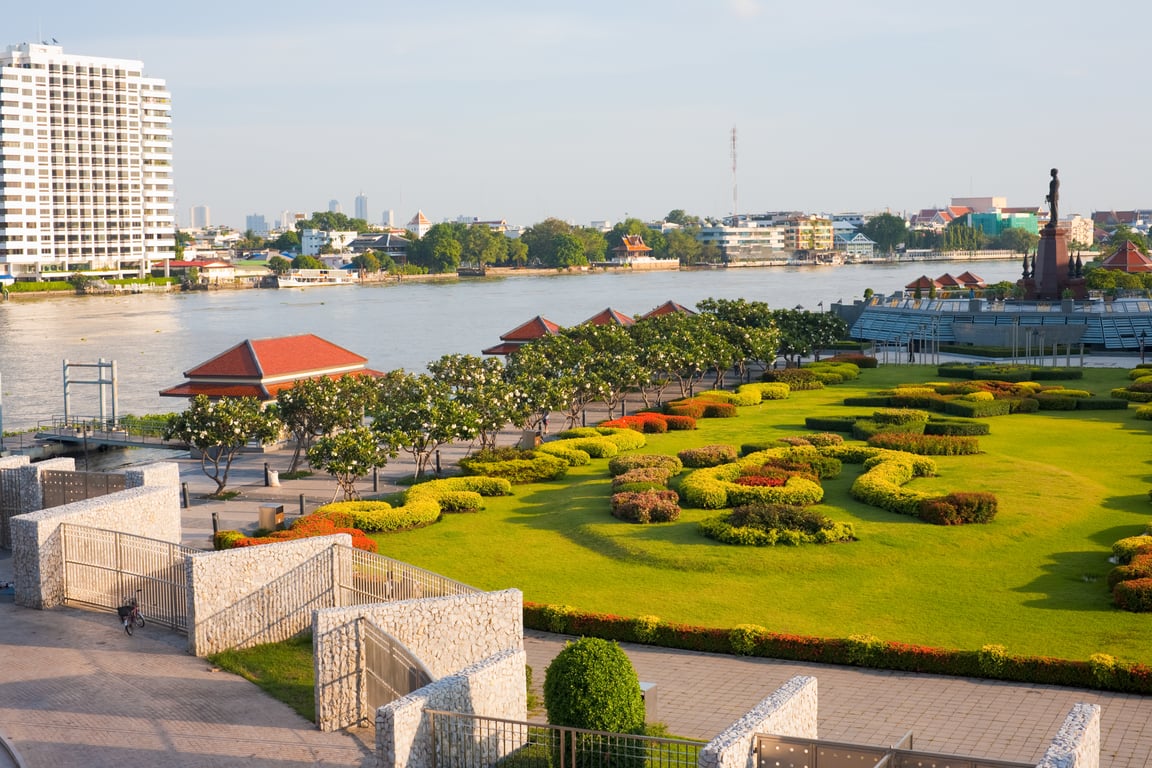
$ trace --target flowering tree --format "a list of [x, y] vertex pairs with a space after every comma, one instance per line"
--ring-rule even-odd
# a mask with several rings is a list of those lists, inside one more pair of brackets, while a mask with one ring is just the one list
[[525, 382], [547, 382], [547, 388], [537, 392], [546, 396], [547, 409], [541, 408], [542, 414], [552, 410], [566, 411], [567, 426], [572, 427], [580, 421], [581, 414], [590, 403], [608, 396], [608, 386], [590, 368], [593, 357], [593, 347], [585, 341], [567, 334], [542, 337], [520, 347], [511, 358], [509, 368], [515, 367], [515, 378]]
[[614, 324], [604, 325], [583, 325], [567, 330], [565, 334], [587, 345], [589, 353], [584, 367], [586, 375], [595, 381], [600, 400], [604, 402], [610, 418], [615, 410], [624, 400], [628, 392], [639, 387], [648, 377], [648, 371], [638, 362], [639, 354], [635, 340], [624, 327]]
[[478, 419], [467, 404], [455, 398], [450, 385], [427, 374], [414, 375], [397, 369], [380, 380], [380, 396], [371, 413], [373, 418], [372, 429], [389, 449], [410, 454], [416, 463], [416, 477], [422, 477], [434, 452], [442, 446], [455, 441], [471, 441], [479, 435]]
[[338, 379], [322, 378], [298, 380], [291, 388], [282, 390], [277, 394], [276, 413], [294, 438], [295, 448], [289, 472], [294, 472], [298, 469], [301, 458], [309, 455], [309, 450], [317, 438], [335, 433], [338, 429], [351, 429], [361, 425], [366, 412], [375, 399], [378, 389], [373, 378], [362, 375], [348, 375]]
[[355, 486], [356, 482], [374, 467], [385, 466], [390, 454], [379, 446], [377, 436], [370, 428], [361, 426], [318, 437], [308, 452], [308, 459], [311, 465], [332, 475], [338, 484], [333, 500], [342, 492], [345, 501], [360, 499], [359, 494]]
[[513, 388], [505, 378], [503, 364], [496, 358], [480, 358], [472, 355], [450, 354], [428, 364], [428, 368], [434, 378], [451, 389], [453, 398], [470, 411], [475, 420], [481, 449], [495, 448], [498, 433], [507, 424], [516, 420], [517, 404]]
[[274, 414], [264, 410], [260, 401], [252, 397], [223, 397], [215, 401], [198, 394], [184, 412], [171, 416], [164, 432], [164, 439], [180, 439], [200, 452], [202, 471], [217, 484], [216, 497], [224, 492], [233, 460], [249, 440], [255, 440], [262, 444], [270, 443], [280, 435], [281, 424]]

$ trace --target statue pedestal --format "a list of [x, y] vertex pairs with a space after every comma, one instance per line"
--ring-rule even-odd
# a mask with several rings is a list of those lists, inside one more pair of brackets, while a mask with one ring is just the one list
[[1071, 280], [1069, 273], [1069, 258], [1066, 238], [1067, 230], [1056, 227], [1044, 227], [1040, 232], [1040, 238], [1038, 250], [1033, 262], [1033, 273], [1031, 281], [1025, 281], [1026, 298], [1036, 300], [1061, 300], [1063, 289], [1070, 287]]

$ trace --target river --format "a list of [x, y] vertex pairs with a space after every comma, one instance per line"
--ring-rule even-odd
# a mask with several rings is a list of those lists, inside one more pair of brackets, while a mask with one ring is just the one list
[[[690, 307], [707, 297], [766, 301], [771, 307], [817, 309], [817, 304], [860, 298], [869, 286], [878, 293], [894, 292], [924, 273], [931, 277], [970, 270], [990, 283], [1019, 278], [1020, 266], [1014, 261], [921, 262], [908, 264], [557, 275], [413, 282], [284, 290], [246, 290], [113, 296], [20, 298], [0, 303], [0, 376], [2, 380], [3, 429], [28, 429], [63, 413], [62, 360], [89, 364], [101, 358], [117, 361], [120, 415], [180, 411], [183, 401], [158, 397], [158, 391], [184, 381], [183, 372], [246, 339], [313, 333], [368, 358], [370, 368], [423, 371], [426, 363], [449, 353], [476, 353], [499, 342], [499, 336], [539, 314], [563, 326], [578, 324], [609, 306], [627, 314], [643, 314], [669, 299]], [[98, 413], [95, 386], [73, 386], [72, 414], [86, 416]]]

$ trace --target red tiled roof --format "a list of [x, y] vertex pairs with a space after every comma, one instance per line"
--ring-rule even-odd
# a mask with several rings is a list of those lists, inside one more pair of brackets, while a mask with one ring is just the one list
[[652, 317], [656, 317], [678, 312], [693, 315], [697, 313], [673, 301], [669, 300], [643, 315], [641, 319], [647, 319]]
[[1152, 272], [1152, 259], [1146, 256], [1130, 241], [1126, 240], [1120, 248], [1101, 263], [1103, 268], [1133, 273], [1141, 273]]
[[525, 342], [541, 338], [547, 335], [557, 335], [562, 329], [559, 325], [539, 315], [510, 331], [500, 336], [502, 340], [510, 342]]
[[936, 282], [929, 278], [925, 275], [921, 275], [920, 277], [905, 286], [905, 290], [914, 290], [918, 288], [923, 289], [927, 289], [938, 286]]
[[270, 399], [268, 391], [262, 386], [257, 384], [219, 383], [189, 381], [159, 392], [160, 396], [189, 398], [199, 395], [204, 395], [210, 398], [231, 397], [255, 397], [262, 400]]
[[630, 326], [635, 324], [635, 319], [609, 307], [584, 321], [582, 325], [603, 325], [616, 324], [622, 326]]
[[507, 355], [515, 352], [523, 345], [519, 343], [509, 343], [505, 342], [482, 350], [482, 354], [489, 355]]
[[949, 273], [945, 273], [937, 278], [936, 282], [938, 286], [946, 288], [957, 287], [961, 285], [960, 281]]
[[983, 287], [985, 283], [984, 279], [977, 275], [969, 271], [965, 271], [956, 277], [959, 283], [965, 286], [978, 287]]
[[312, 334], [295, 336], [245, 341], [184, 373], [188, 378], [199, 377], [276, 377], [294, 374], [316, 374], [336, 368], [353, 370], [364, 366], [367, 359]]

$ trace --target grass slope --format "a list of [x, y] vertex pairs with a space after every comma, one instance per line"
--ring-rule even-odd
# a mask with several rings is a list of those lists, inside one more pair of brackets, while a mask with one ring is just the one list
[[[1148, 500], [1150, 425], [1129, 411], [1049, 412], [993, 418], [978, 456], [938, 457], [939, 477], [914, 480], [914, 487], [934, 491], [991, 491], [1000, 499], [1000, 514], [989, 526], [938, 527], [862, 505], [849, 497], [848, 489], [861, 468], [846, 464], [841, 478], [825, 482], [824, 512], [834, 519], [854, 522], [860, 541], [851, 544], [756, 549], [721, 545], [697, 534], [695, 523], [714, 512], [686, 509], [677, 523], [639, 527], [610, 517], [607, 460], [574, 469], [560, 482], [515, 487], [516, 496], [487, 500], [487, 510], [475, 515], [448, 515], [434, 527], [377, 538], [381, 552], [485, 589], [520, 588], [528, 600], [628, 616], [655, 615], [665, 620], [718, 627], [754, 622], [774, 631], [829, 637], [869, 634], [888, 640], [967, 650], [998, 642], [1014, 653], [1081, 659], [1102, 651], [1123, 660], [1152, 663], [1152, 646], [1147, 641], [1152, 617], [1113, 609], [1105, 580], [1112, 541], [1139, 532], [1152, 515]], [[859, 381], [740, 409], [738, 418], [701, 421], [699, 431], [652, 435], [644, 452], [674, 453], [687, 447], [716, 443], [738, 444], [803, 432], [806, 415], [871, 412], [841, 405], [843, 397], [936, 377], [932, 366], [892, 366], [864, 372]], [[1126, 384], [1125, 371], [1087, 370], [1084, 381], [1068, 384], [1106, 396], [1110, 388]]]

